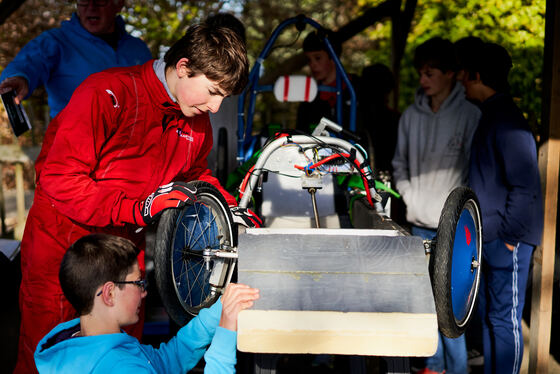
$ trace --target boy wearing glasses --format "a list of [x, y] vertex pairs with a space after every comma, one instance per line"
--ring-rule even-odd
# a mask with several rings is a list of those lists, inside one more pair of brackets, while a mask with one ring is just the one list
[[231, 373], [235, 372], [237, 316], [239, 312], [252, 306], [254, 301], [259, 297], [258, 290], [239, 284], [229, 284], [222, 298], [208, 309], [204, 309], [167, 343], [161, 344], [159, 350], [147, 345], [141, 345], [137, 339], [123, 332], [120, 328], [138, 322], [142, 299], [146, 296], [146, 282], [143, 278], [137, 260], [139, 249], [129, 240], [111, 235], [91, 234], [77, 240], [64, 255], [59, 272], [60, 283], [66, 297], [79, 314], [79, 318], [59, 324], [41, 340], [35, 353], [35, 361], [39, 372], [82, 373], [136, 372], [140, 371], [184, 373], [192, 369], [204, 355], [206, 364], [204, 372]]
[[118, 14], [124, 6], [124, 0], [78, 0], [76, 12], [70, 20], [62, 22], [61, 26], [44, 32], [24, 46], [11, 63], [7, 65], [0, 76], [0, 94], [14, 89], [17, 95], [14, 101], [18, 104], [39, 86], [44, 85], [47, 92], [51, 118], [55, 117], [66, 105], [75, 89], [91, 74], [113, 67], [139, 65], [151, 59], [151, 52], [143, 41], [126, 33], [124, 20]]

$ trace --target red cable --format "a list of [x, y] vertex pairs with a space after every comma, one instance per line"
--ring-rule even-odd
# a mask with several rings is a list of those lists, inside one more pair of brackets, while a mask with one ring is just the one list
[[243, 195], [247, 184], [250, 176], [251, 176], [253, 171], [255, 167], [255, 165], [253, 165], [246, 174], [244, 178], [240, 187], [240, 190], [239, 199], [241, 199]]
[[[299, 170], [302, 170], [316, 168], [321, 165], [336, 158], [342, 157], [349, 158], [351, 154], [343, 153], [338, 153], [329, 156], [314, 164], [310, 166], [304, 167], [297, 165], [293, 166]], [[371, 206], [374, 207], [374, 204], [372, 200], [370, 191], [369, 190], [369, 186], [366, 179], [364, 175], [363, 169], [361, 174], [362, 180], [366, 194], [367, 199]], [[354, 163], [359, 171], [360, 169], [361, 171], [359, 163], [357, 159], [355, 159]]]
[[310, 166], [304, 167], [298, 165], [294, 165], [294, 167], [300, 170], [316, 168], [321, 165], [336, 158], [342, 157], [346, 157], [346, 158], [350, 157], [350, 155], [346, 153], [338, 153], [329, 156], [314, 164]]

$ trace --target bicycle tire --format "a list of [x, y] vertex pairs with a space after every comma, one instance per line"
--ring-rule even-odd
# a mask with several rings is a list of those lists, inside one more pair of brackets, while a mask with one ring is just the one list
[[228, 281], [227, 276], [234, 265], [234, 259], [221, 259], [224, 265], [222, 269], [223, 279], [222, 284], [210, 285], [209, 280], [217, 260], [209, 260], [207, 264], [202, 256], [202, 249], [220, 249], [222, 245], [236, 247], [237, 233], [234, 229], [232, 216], [227, 203], [219, 191], [209, 183], [195, 180], [188, 185], [197, 189], [197, 202], [181, 209], [168, 209], [164, 211], [158, 223], [154, 253], [154, 272], [157, 289], [164, 307], [169, 315], [178, 325], [183, 326], [203, 308], [209, 307], [217, 300]]
[[475, 310], [480, 282], [482, 254], [482, 227], [480, 209], [478, 199], [472, 190], [466, 187], [459, 187], [452, 191], [445, 203], [439, 221], [436, 238], [436, 243], [430, 256], [430, 273], [439, 329], [446, 337], [455, 338], [463, 333]]

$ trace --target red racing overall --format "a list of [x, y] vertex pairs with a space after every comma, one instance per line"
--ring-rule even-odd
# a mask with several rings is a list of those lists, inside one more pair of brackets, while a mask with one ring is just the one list
[[[17, 372], [36, 372], [32, 356], [40, 339], [57, 324], [75, 317], [75, 312], [63, 295], [58, 278], [60, 262], [67, 248], [77, 239], [91, 232], [104, 232], [129, 238], [140, 246], [144, 245], [143, 234], [135, 234], [134, 203], [143, 200], [161, 185], [174, 181], [204, 180], [218, 187], [230, 205], [236, 205], [234, 198], [223, 189], [207, 168], [206, 158], [212, 146], [212, 131], [207, 113], [190, 118], [184, 117], [178, 105], [172, 101], [153, 70], [153, 60], [143, 65], [127, 68], [116, 68], [92, 75], [75, 91], [68, 105], [49, 125], [41, 152], [36, 163], [37, 186], [33, 205], [29, 213], [21, 246], [22, 280], [20, 291], [21, 322]], [[130, 331], [136, 337], [141, 337], [143, 317]], [[143, 269], [143, 251], [139, 260]]]

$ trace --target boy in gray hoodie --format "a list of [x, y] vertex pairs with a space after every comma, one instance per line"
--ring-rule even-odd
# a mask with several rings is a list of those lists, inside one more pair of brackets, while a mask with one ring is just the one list
[[[471, 141], [480, 117], [480, 112], [477, 107], [466, 100], [463, 87], [456, 82], [457, 61], [453, 45], [450, 41], [440, 38], [432, 38], [419, 46], [415, 51], [414, 64], [419, 73], [420, 86], [415, 96], [415, 102], [405, 110], [400, 119], [396, 150], [392, 162], [396, 187], [401, 194], [407, 209], [406, 217], [412, 228], [412, 234], [430, 240], [435, 236], [440, 214], [447, 196], [455, 187], [467, 185]], [[440, 341], [436, 354], [426, 360], [426, 368], [423, 373], [443, 372], [445, 369], [447, 374], [467, 372], [467, 357], [464, 336], [454, 339], [448, 339], [440, 334]]]

